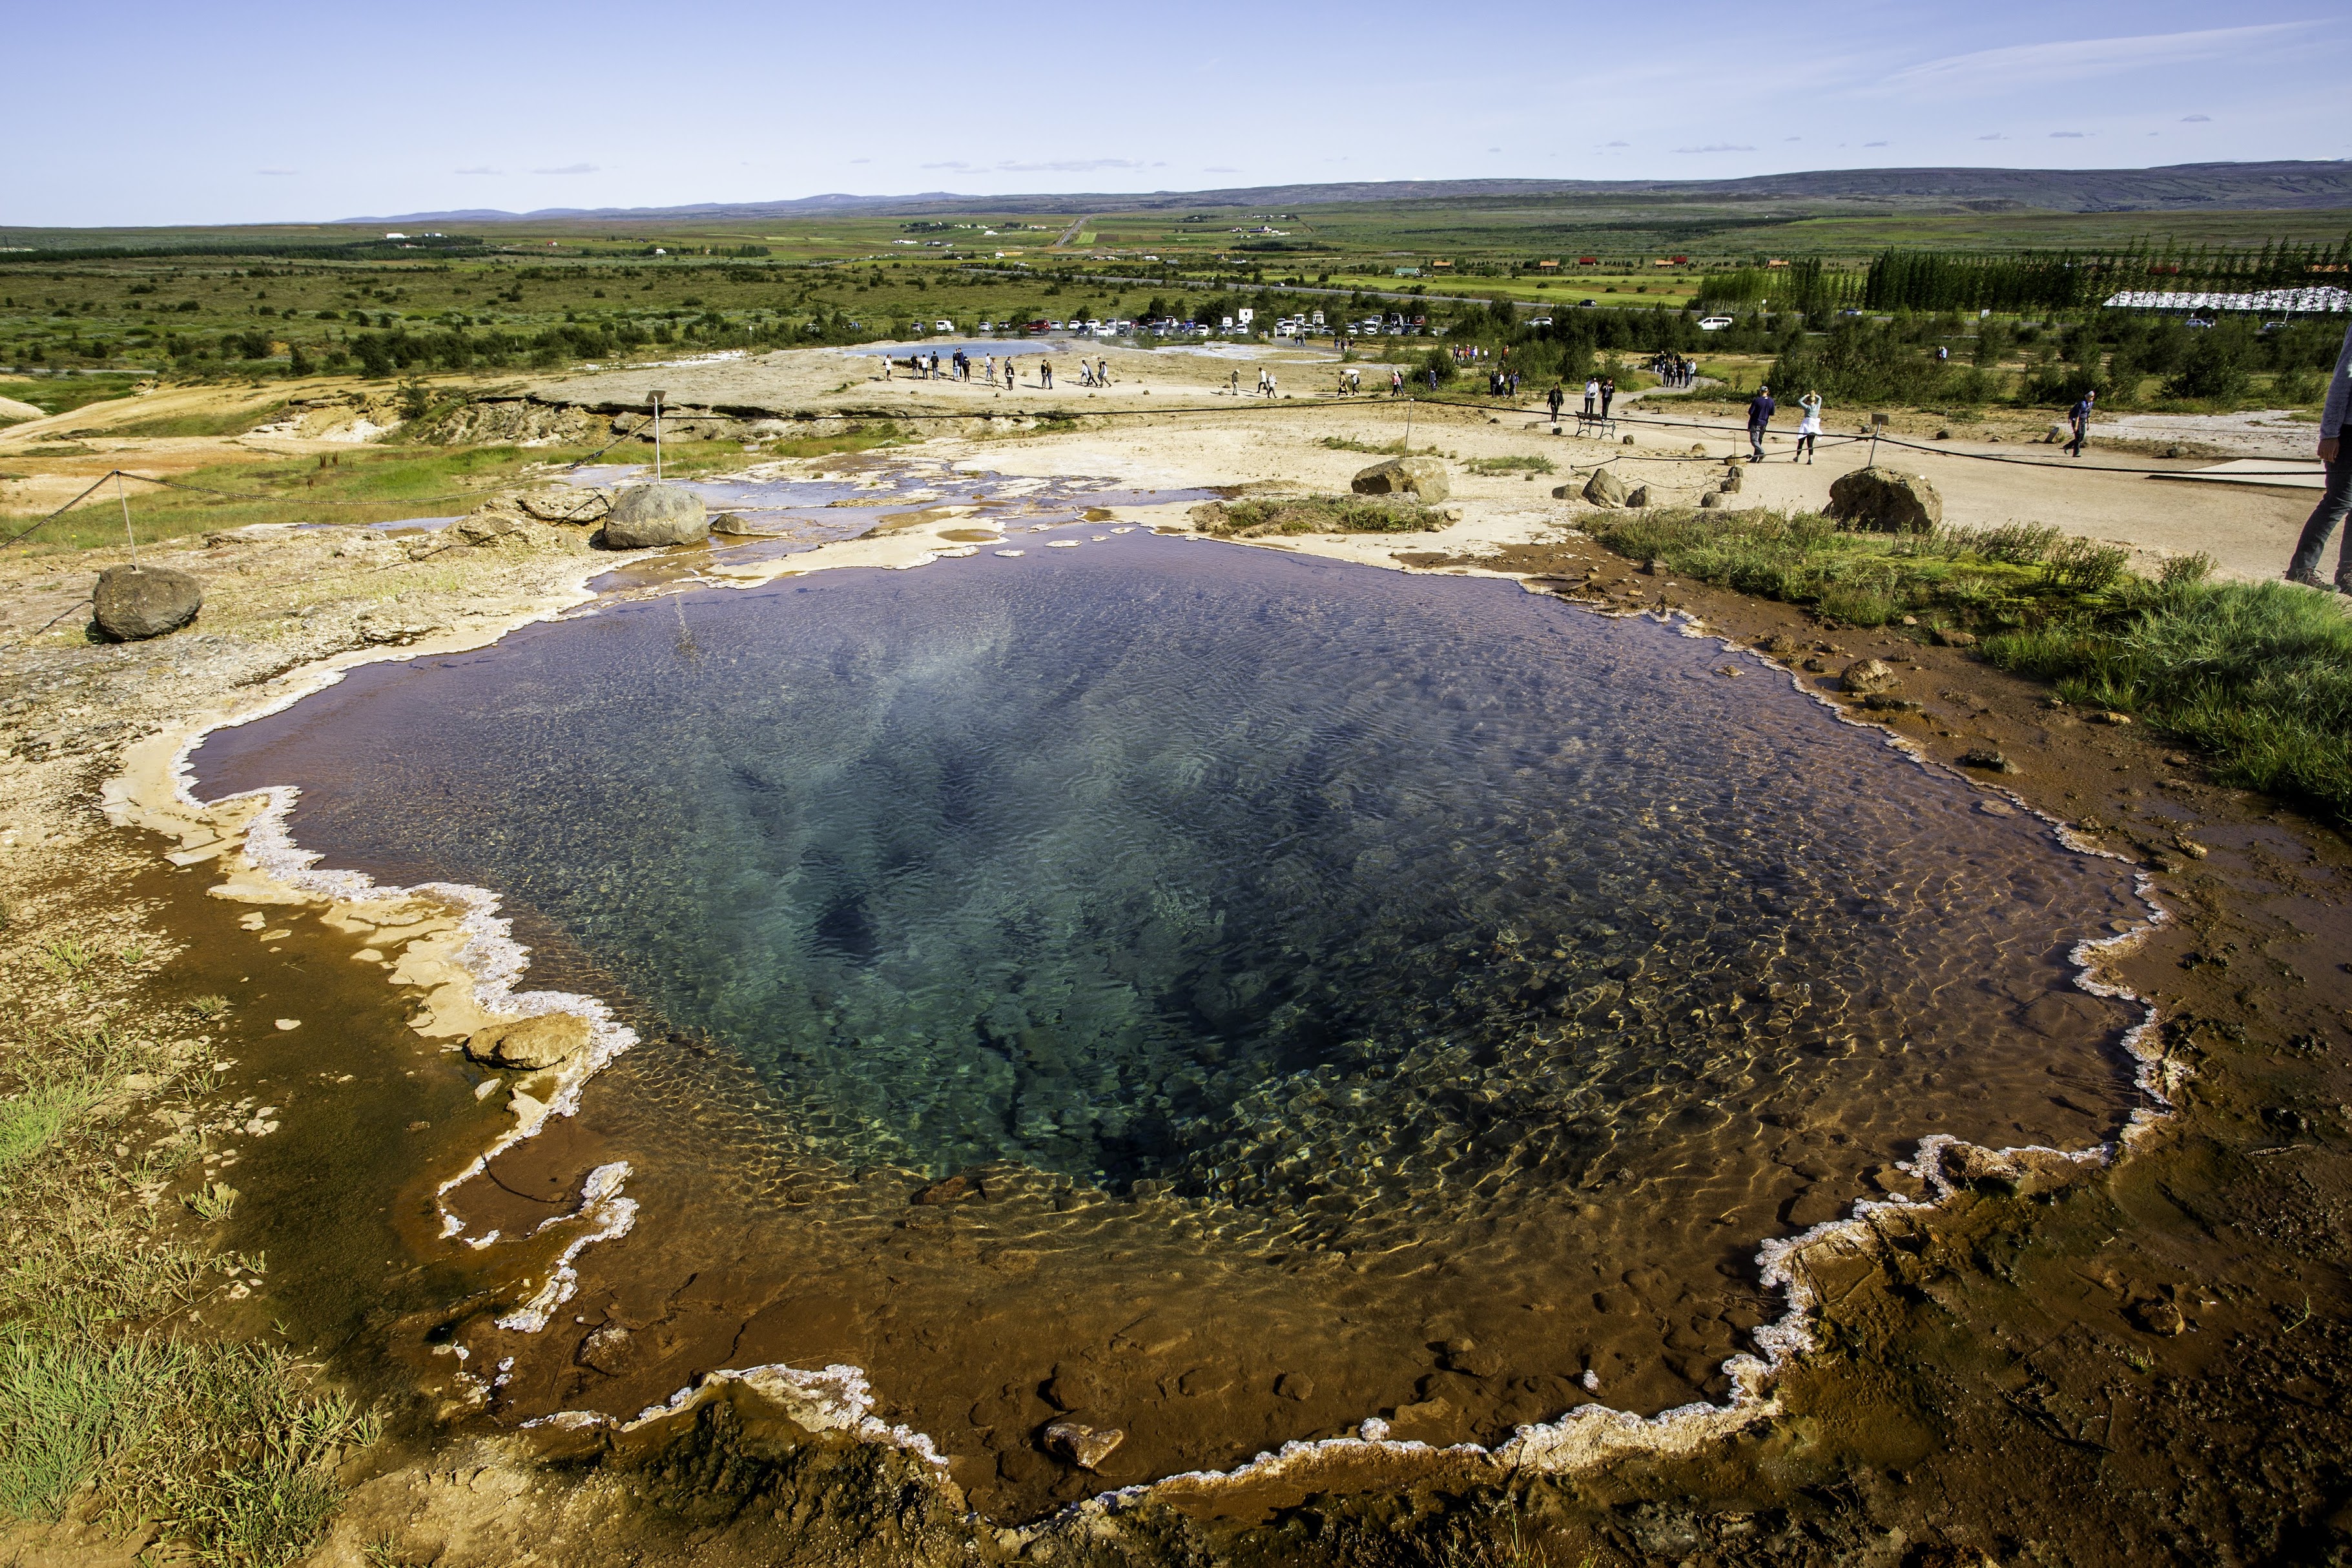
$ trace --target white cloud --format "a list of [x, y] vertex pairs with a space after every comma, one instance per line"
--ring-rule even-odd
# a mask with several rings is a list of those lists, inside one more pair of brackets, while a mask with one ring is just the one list
[[1756, 148], [1742, 144], [1710, 143], [1706, 145], [1678, 147], [1673, 150], [1677, 153], [1686, 154], [1698, 153], [1714, 153], [1736, 152], [1754, 152]]
[[1977, 140], [1983, 142], [1996, 142], [2009, 140], [2003, 133], [1995, 132], [1979, 136]]
[[866, 164], [871, 163], [871, 158], [857, 158], [849, 161], [853, 164]]
[[488, 166], [476, 166], [458, 169], [453, 172], [460, 175], [476, 176], [499, 175], [502, 174], [501, 170]]
[[2183, 116], [2180, 122], [2187, 123], [2205, 123], [2210, 121], [2210, 117], [2201, 113]]
[[2084, 139], [2086, 133], [2074, 131], [2059, 131], [2048, 133], [2051, 139]]
[[256, 171], [257, 174], [273, 177], [289, 177], [297, 175], [299, 171], [284, 168], [263, 168]]
[[1088, 173], [1108, 170], [1135, 170], [1165, 166], [1139, 160], [1110, 158], [1097, 158], [1031, 162], [1002, 161], [992, 165], [978, 165], [961, 161], [946, 161], [921, 164], [922, 169], [963, 173], [993, 172], [1024, 174], [1037, 173]]
[[[1213, 174], [1237, 174], [1242, 172], [1238, 167], [1223, 165], [1205, 166], [1203, 172]], [[1342, 158], [1342, 162], [1348, 161]]]
[[535, 175], [578, 175], [593, 174], [600, 172], [597, 165], [583, 163], [561, 166], [540, 168], [531, 171]]
[[1864, 143], [1865, 148], [1877, 148], [1888, 146], [1889, 142], [1885, 141], [1874, 141]]
[[1612, 148], [1625, 148], [1631, 146], [1628, 142], [1622, 141], [1612, 141], [1605, 145]]
[[2023, 89], [2174, 63], [2194, 62], [2210, 70], [2222, 66], [2226, 58], [2314, 25], [2295, 22], [2153, 35], [2060, 41], [2005, 47], [1932, 59], [1892, 73], [1882, 83], [1885, 91], [1904, 95], [1976, 96], [1990, 92]]

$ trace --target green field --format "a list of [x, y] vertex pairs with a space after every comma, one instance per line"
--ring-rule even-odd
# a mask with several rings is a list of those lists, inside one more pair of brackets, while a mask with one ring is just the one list
[[[2085, 213], [1942, 211], [1860, 201], [1718, 201], [1620, 196], [1360, 202], [1280, 210], [1031, 210], [851, 213], [791, 219], [513, 222], [398, 240], [356, 225], [127, 231], [0, 230], [0, 394], [54, 413], [123, 392], [138, 378], [268, 381], [329, 372], [379, 378], [554, 369], [728, 349], [899, 339], [946, 320], [964, 333], [982, 323], [1179, 315], [1214, 321], [1247, 305], [1264, 324], [1286, 312], [1321, 310], [1333, 322], [1400, 308], [1460, 340], [1519, 342], [1528, 317], [1554, 315], [1544, 367], [1576, 371], [1592, 353], [1639, 356], [1659, 348], [1785, 357], [1791, 318], [1742, 322], [1741, 342], [1703, 338], [1672, 318], [1736, 285], [1742, 315], [1789, 307], [1796, 272], [1811, 265], [1855, 300], [1873, 257], [1893, 247], [1926, 257], [2200, 246], [2251, 258], [2284, 244], [2335, 247], [2352, 228], [2346, 211]], [[1912, 348], [1964, 351], [1989, 374], [1968, 395], [2058, 395], [2061, 321], [2050, 310], [1999, 310], [2004, 331], [2039, 319], [2051, 339], [2019, 333], [1988, 356], [1970, 320], [1949, 315], [1931, 334], [1903, 327]], [[2275, 395], [2265, 374], [2301, 368], [2258, 344], [2242, 374], [2221, 375], [2203, 404], [2305, 391], [2293, 375]], [[1817, 306], [1811, 333], [1832, 323]]]

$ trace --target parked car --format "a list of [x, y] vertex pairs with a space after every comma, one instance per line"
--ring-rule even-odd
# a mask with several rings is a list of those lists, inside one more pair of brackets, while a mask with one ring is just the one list
[[2186, 320], [2184, 326], [2189, 329], [2210, 329], [2214, 324], [2211, 320], [2192, 316]]
[[1597, 300], [1591, 298], [1579, 300], [1579, 308], [1597, 308]]
[[1527, 324], [1531, 327], [1548, 327], [1554, 324], [1553, 318], [1548, 315], [1530, 318]]
[[939, 320], [934, 322], [934, 330], [942, 332], [951, 332], [955, 330], [953, 321], [947, 320]]
[[2269, 321], [2262, 323], [2260, 331], [2264, 333], [2284, 330], [2290, 324], [2284, 321]]
[[1700, 330], [1709, 331], [1720, 331], [1734, 325], [1734, 319], [1728, 316], [1716, 315], [1703, 318], [1698, 323]]

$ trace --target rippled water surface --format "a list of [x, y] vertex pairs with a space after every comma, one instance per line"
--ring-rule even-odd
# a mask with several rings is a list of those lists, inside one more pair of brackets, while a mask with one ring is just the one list
[[[671, 595], [520, 632], [482, 653], [369, 668], [284, 714], [215, 736], [195, 755], [204, 795], [296, 783], [296, 838], [389, 881], [478, 881], [659, 1026], [716, 1046], [759, 1086], [724, 1116], [668, 1081], [658, 1038], [625, 1067], [643, 1100], [688, 1097], [667, 1163], [721, 1168], [752, 1142], [790, 1170], [1029, 1171], [1043, 1184], [1157, 1204], [1114, 1257], [1353, 1255], [1347, 1307], [1395, 1318], [1408, 1352], [1441, 1293], [1545, 1382], [1454, 1389], [1450, 1436], [1556, 1414], [1602, 1362], [1656, 1405], [1698, 1386], [1757, 1315], [1735, 1281], [1759, 1235], [1832, 1213], [1926, 1131], [2078, 1147], [2111, 1133], [2132, 1098], [2114, 1045], [2126, 1016], [2072, 987], [2067, 947], [2139, 914], [2122, 867], [2061, 850], [2042, 825], [1841, 723], [1757, 663], [1646, 620], [1607, 621], [1499, 581], [1411, 575], [1084, 525], [1024, 540], [1027, 552]], [[788, 1177], [736, 1183], [701, 1222], [759, 1232]], [[1412, 1369], [1327, 1374], [1346, 1399], [1399, 1405], [1428, 1393]], [[1344, 1309], [1328, 1294], [1292, 1324], [1270, 1306], [1254, 1333], [1324, 1335]], [[1293, 1395], [1266, 1404], [1274, 1436], [1315, 1429]], [[1171, 1438], [1169, 1463], [1231, 1461], [1214, 1441]], [[1045, 1208], [1021, 1221], [1024, 1249], [1076, 1223]], [[889, 1335], [823, 1353], [887, 1359]], [[895, 1262], [897, 1301], [921, 1297]]]

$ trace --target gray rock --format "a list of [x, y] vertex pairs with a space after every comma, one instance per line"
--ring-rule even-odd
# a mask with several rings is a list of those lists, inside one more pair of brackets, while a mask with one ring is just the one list
[[706, 540], [710, 530], [704, 502], [698, 495], [679, 487], [666, 484], [632, 486], [620, 490], [605, 518], [603, 540], [608, 549], [634, 549], [697, 542]]
[[1880, 659], [1869, 658], [1848, 665], [1840, 677], [1843, 689], [1858, 695], [1888, 692], [1899, 688], [1900, 680], [1895, 670]]
[[587, 1019], [570, 1013], [551, 1013], [478, 1030], [466, 1041], [465, 1051], [469, 1058], [483, 1065], [532, 1071], [562, 1065], [586, 1047], [591, 1034]]
[[1596, 470], [1586, 482], [1581, 492], [1584, 500], [1595, 505], [1612, 507], [1627, 506], [1630, 489], [1623, 480], [1608, 468]]
[[1841, 476], [1832, 483], [1826, 515], [1835, 521], [1864, 531], [1889, 532], [1927, 532], [1940, 523], [1943, 510], [1939, 494], [1924, 476], [1874, 465]]
[[1073, 1422], [1062, 1421], [1046, 1426], [1043, 1435], [1046, 1447], [1088, 1471], [1096, 1469], [1123, 1441], [1125, 1434], [1122, 1429], [1092, 1427]]
[[94, 618], [104, 636], [117, 641], [142, 640], [169, 633], [194, 621], [201, 608], [204, 597], [197, 579], [185, 573], [164, 568], [120, 565], [100, 572], [94, 594]]
[[1646, 486], [1636, 486], [1628, 492], [1624, 504], [1630, 509], [1640, 509], [1648, 507], [1651, 503], [1650, 491]]
[[2001, 773], [2016, 773], [2021, 770], [1995, 748], [1976, 748], [1963, 753], [1958, 760], [1962, 766]]
[[1698, 503], [1702, 509], [1720, 509], [1723, 505], [1723, 497], [1720, 491], [1708, 491], [1700, 496]]
[[1431, 458], [1408, 457], [1389, 459], [1360, 471], [1350, 483], [1353, 493], [1370, 495], [1412, 494], [1426, 502], [1442, 501], [1450, 496], [1450, 482], [1444, 466]]
[[1934, 634], [1935, 640], [1942, 646], [1958, 648], [1969, 648], [1977, 646], [1979, 640], [1976, 635], [1966, 631], [1948, 628], [1937, 628]]

